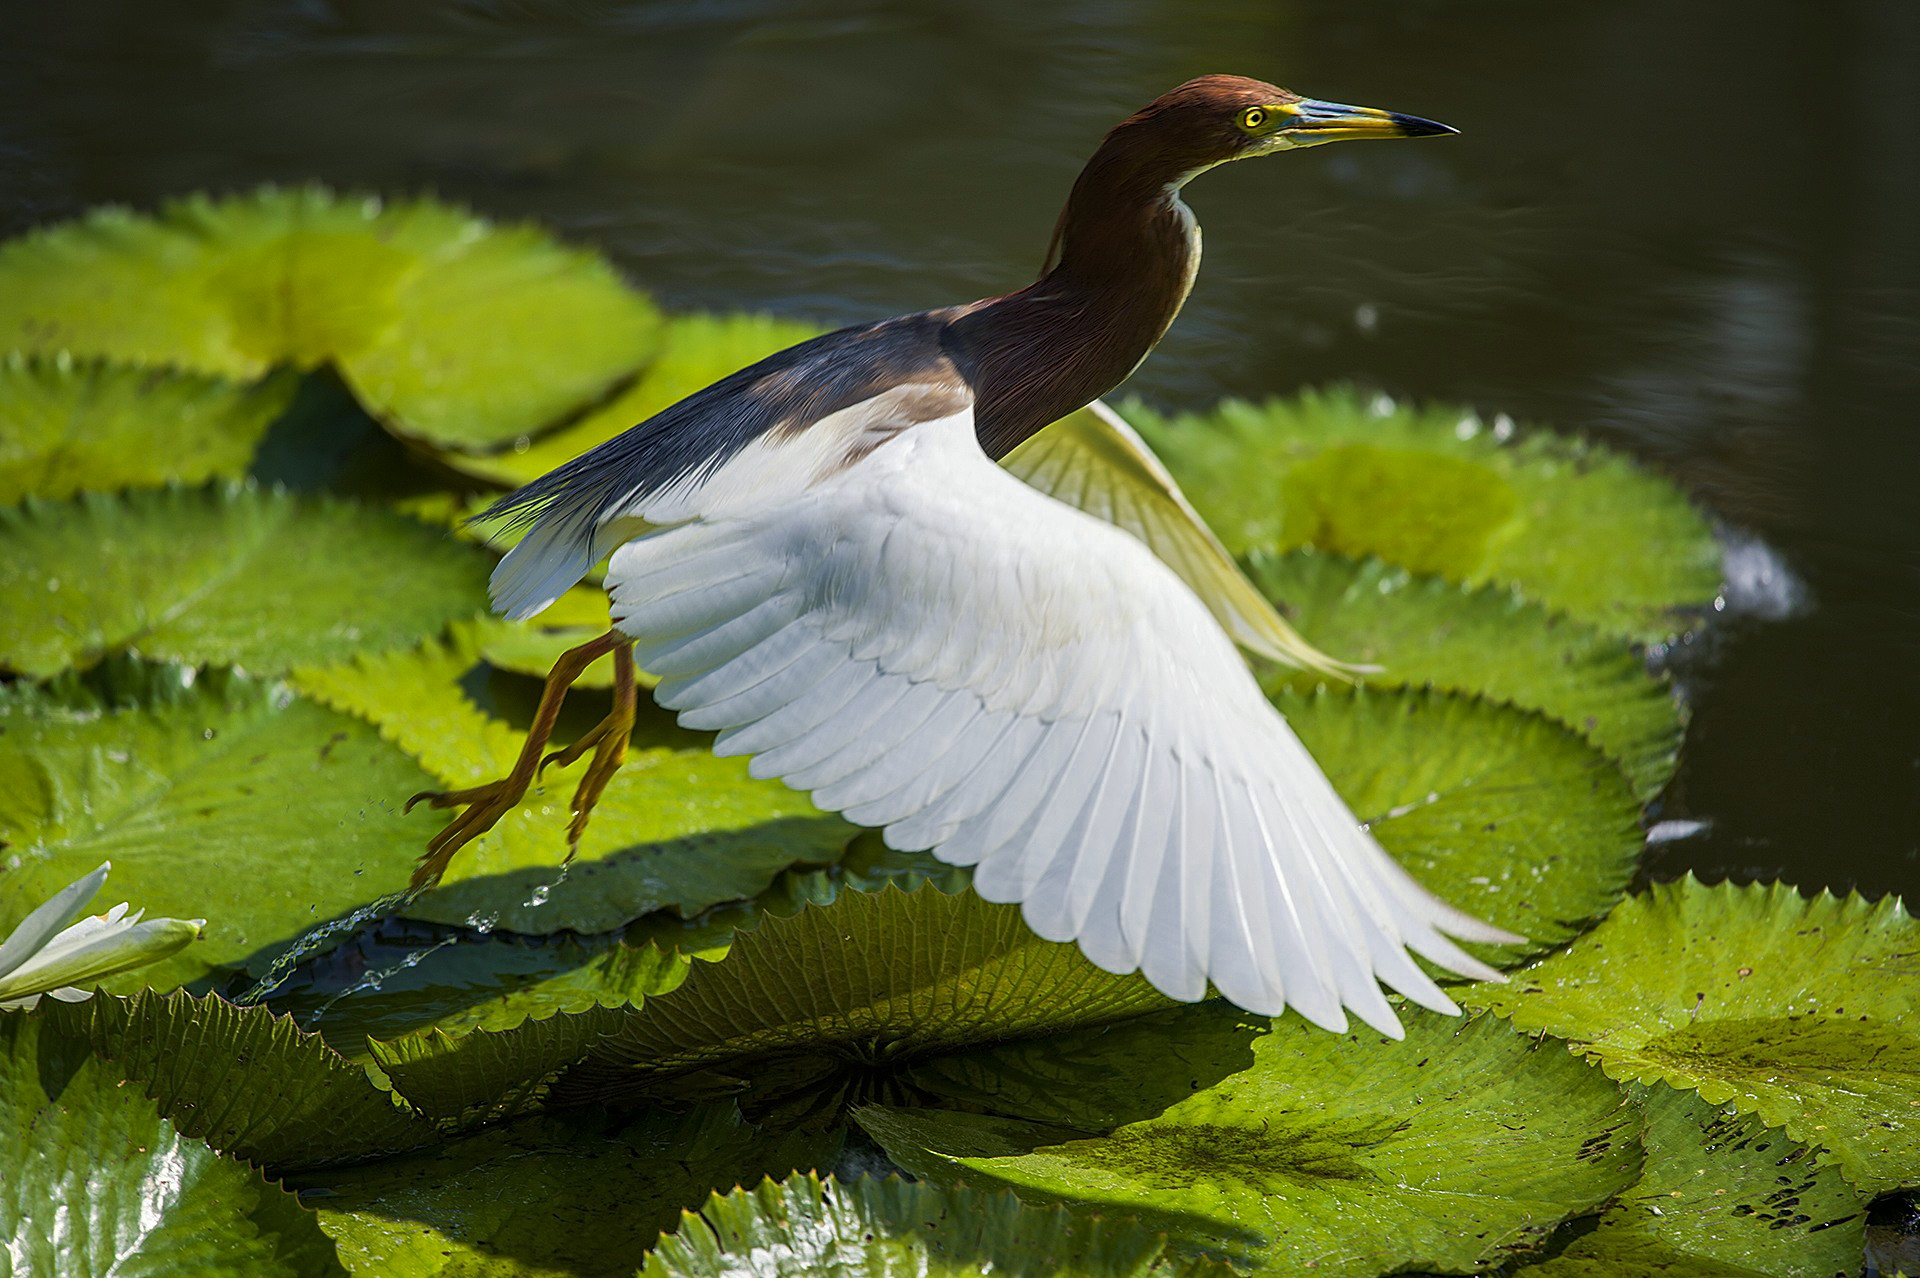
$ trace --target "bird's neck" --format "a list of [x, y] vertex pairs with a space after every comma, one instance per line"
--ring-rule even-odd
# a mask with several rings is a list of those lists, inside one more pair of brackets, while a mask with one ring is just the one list
[[1043, 277], [1028, 288], [969, 307], [950, 326], [965, 358], [976, 395], [976, 426], [984, 450], [998, 459], [1043, 427], [1113, 389], [1135, 369], [1171, 325], [1192, 285], [1200, 258], [1200, 232], [1192, 214], [1179, 197], [1179, 181], [1127, 172], [1102, 172], [1096, 159], [1079, 180], [1058, 224]]

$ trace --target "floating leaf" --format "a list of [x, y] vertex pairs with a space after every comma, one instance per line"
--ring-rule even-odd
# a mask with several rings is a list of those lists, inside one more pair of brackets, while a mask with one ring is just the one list
[[62, 499], [84, 490], [109, 490], [238, 477], [244, 473], [262, 436], [291, 400], [297, 379], [285, 374], [247, 385], [169, 370], [52, 358], [27, 360], [16, 353], [0, 362], [0, 503], [12, 503], [27, 495]]
[[248, 960], [264, 970], [263, 952], [368, 899], [369, 885], [404, 880], [433, 822], [419, 816], [401, 818], [395, 801], [429, 780], [362, 723], [249, 682], [206, 680], [164, 704], [103, 712], [70, 708], [29, 689], [0, 698], [0, 836], [17, 863], [0, 898], [0, 933], [6, 932], [35, 903], [107, 859], [113, 862], [114, 890], [155, 915], [207, 918], [204, 939], [159, 964], [111, 980], [109, 989], [166, 988]]
[[1626, 888], [1640, 847], [1639, 806], [1619, 769], [1572, 732], [1539, 715], [1456, 695], [1360, 690], [1281, 695], [1276, 702], [1348, 804], [1403, 866], [1437, 895], [1470, 913], [1529, 938], [1531, 946], [1469, 947], [1498, 963], [1558, 943], [1606, 911]]
[[817, 335], [820, 329], [763, 315], [695, 315], [676, 316], [665, 322], [654, 356], [630, 387], [575, 422], [530, 442], [522, 441], [512, 449], [482, 456], [450, 454], [443, 460], [463, 473], [504, 485], [517, 486], [533, 480], [707, 386], [771, 354]]
[[64, 1039], [39, 1015], [0, 1012], [0, 1197], [0, 1237], [6, 1238], [9, 1278], [65, 1278], [77, 1274], [133, 1274], [164, 1278], [316, 1278], [344, 1273], [314, 1216], [252, 1168], [223, 1156], [174, 1128], [136, 1088], [123, 1087], [119, 1073], [89, 1054], [84, 1040]]
[[1708, 887], [1689, 878], [1626, 900], [1604, 923], [1565, 951], [1515, 975], [1511, 985], [1470, 988], [1462, 998], [1511, 1018], [1518, 1028], [1561, 1036], [1616, 1078], [1697, 1090], [1709, 1105], [1729, 1104], [1787, 1132], [1793, 1141], [1826, 1147], [1853, 1183], [1873, 1191], [1914, 1183], [1920, 1152], [1920, 928], [1893, 897], [1874, 903], [1825, 895], [1805, 900], [1789, 885]]
[[[1648, 675], [1644, 662], [1605, 632], [1527, 602], [1510, 589], [1467, 587], [1375, 560], [1359, 561], [1311, 551], [1297, 551], [1282, 555], [1256, 552], [1249, 566], [1254, 579], [1314, 643], [1352, 660], [1381, 666], [1362, 678], [1371, 687], [1432, 685], [1447, 690], [1479, 694], [1541, 712], [1573, 728], [1618, 763], [1632, 779], [1637, 797], [1648, 799], [1665, 785], [1675, 765], [1685, 716], [1665, 680]], [[1290, 677], [1284, 672], [1273, 672], [1270, 686]]]
[[1029, 1207], [1011, 1193], [992, 1194], [889, 1179], [824, 1180], [809, 1174], [714, 1196], [696, 1211], [685, 1212], [676, 1233], [662, 1239], [641, 1272], [642, 1278], [731, 1278], [749, 1272], [759, 1278], [961, 1278], [989, 1273], [1024, 1278], [1076, 1275], [1085, 1278], [1143, 1278], [1232, 1274], [1227, 1267], [1170, 1256], [1165, 1239], [1128, 1220], [1076, 1215], [1060, 1207]]
[[596, 256], [564, 247], [531, 227], [492, 227], [462, 210], [424, 200], [393, 203], [306, 187], [217, 200], [199, 196], [168, 203], [150, 217], [110, 208], [0, 245], [0, 346], [170, 365], [248, 379], [279, 363], [307, 367], [333, 360], [368, 408], [397, 428], [449, 447], [486, 447], [539, 431], [606, 392], [649, 355], [658, 322], [656, 311]]
[[1510, 440], [1461, 410], [1406, 408], [1339, 390], [1257, 405], [1230, 401], [1207, 415], [1165, 419], [1132, 405], [1128, 415], [1169, 464], [1193, 501], [1232, 551], [1307, 546], [1353, 557], [1373, 556], [1462, 582], [1509, 584], [1549, 609], [1646, 641], [1664, 640], [1679, 626], [1681, 612], [1708, 604], [1721, 586], [1720, 551], [1707, 523], [1675, 486], [1598, 444], [1537, 431]]
[[156, 1102], [161, 1113], [187, 1135], [204, 1140], [220, 1151], [282, 1171], [366, 1158], [437, 1142], [440, 1133], [318, 1038], [260, 1007], [239, 1007], [220, 998], [143, 991], [128, 999], [103, 994], [78, 1005], [48, 1005], [46, 1015], [64, 1034], [83, 1039]]
[[534, 1274], [590, 1278], [628, 1278], [663, 1231], [712, 1192], [824, 1162], [837, 1150], [838, 1137], [778, 1135], [744, 1124], [730, 1107], [709, 1106], [681, 1115], [654, 1110], [625, 1125], [596, 1112], [553, 1118], [525, 1118], [494, 1126], [434, 1150], [306, 1178], [299, 1185], [320, 1207], [322, 1225], [353, 1272], [401, 1278]]
[[11, 622], [0, 638], [0, 667], [42, 678], [126, 649], [156, 660], [239, 665], [262, 674], [416, 639], [484, 606], [485, 556], [403, 516], [331, 500], [306, 499], [243, 485], [106, 495], [90, 494], [60, 504], [37, 501], [0, 509], [0, 610]]
[[1864, 1239], [1865, 1215], [1860, 1196], [1835, 1169], [1816, 1167], [1812, 1152], [1757, 1122], [1707, 1104], [1695, 1095], [1662, 1087], [1646, 1089], [1631, 1088], [1647, 1119], [1643, 1139], [1648, 1158], [1640, 1179], [1606, 1208], [1596, 1229], [1576, 1235], [1554, 1258], [1518, 1271], [1530, 1278], [1610, 1278], [1627, 1273], [1696, 1278], [1794, 1278], [1811, 1274], [1844, 1275], [1858, 1270]]
[[1042, 941], [1025, 926], [1016, 907], [986, 903], [970, 893], [949, 897], [929, 887], [912, 892], [849, 893], [791, 918], [768, 917], [756, 930], [740, 934], [724, 961], [697, 964], [678, 988], [648, 1000], [558, 1085], [569, 1096], [667, 1086], [738, 1090], [749, 1080], [770, 1096], [809, 1088], [850, 1061], [905, 1061], [1001, 1038], [1032, 1036], [1133, 1016], [1168, 1004], [1140, 976], [1115, 977], [1093, 966], [1075, 946]]
[[[1541, 1242], [1561, 1220], [1593, 1209], [1631, 1181], [1638, 1169], [1637, 1116], [1605, 1077], [1545, 1043], [1516, 1034], [1493, 1018], [1456, 1020], [1422, 1013], [1407, 1020], [1407, 1038], [1397, 1043], [1374, 1034], [1333, 1035], [1288, 1016], [1251, 1043], [1252, 1067], [1190, 1093], [1161, 1112], [1099, 1136], [1081, 1137], [1041, 1121], [923, 1109], [862, 1108], [855, 1117], [898, 1163], [925, 1179], [1013, 1189], [1026, 1200], [1135, 1214], [1150, 1228], [1166, 1229], [1180, 1250], [1218, 1256], [1252, 1273], [1370, 1275], [1410, 1268], [1473, 1273]], [[1141, 1073], [1186, 1081], [1177, 1039], [1139, 1037], [1125, 1050], [1099, 1054], [1110, 1088], [1132, 1088]]]
[[[703, 739], [680, 731], [666, 716], [643, 711], [632, 751], [596, 807], [576, 859], [565, 873], [567, 798], [588, 762], [549, 770], [517, 809], [455, 859], [443, 885], [404, 906], [407, 916], [456, 925], [482, 919], [514, 932], [607, 931], [653, 911], [671, 908], [688, 917], [718, 902], [752, 897], [790, 864], [832, 862], [852, 835], [852, 828], [776, 782], [753, 780], [742, 759], [715, 759]], [[461, 682], [479, 663], [478, 631], [462, 626], [450, 641], [299, 672], [295, 682], [311, 697], [376, 723], [382, 733], [450, 787], [468, 786], [506, 775], [521, 747], [522, 734], [469, 700]]]

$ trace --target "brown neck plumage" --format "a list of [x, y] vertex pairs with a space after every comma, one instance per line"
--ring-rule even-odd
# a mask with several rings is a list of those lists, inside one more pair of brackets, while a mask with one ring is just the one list
[[1080, 175], [1056, 227], [1043, 278], [1025, 289], [963, 308], [948, 328], [976, 396], [976, 427], [983, 449], [996, 460], [1046, 425], [1113, 389], [1131, 373], [1171, 325], [1190, 289], [1199, 259], [1199, 233], [1177, 193], [1184, 176], [1146, 146], [1131, 120], [1113, 131]]

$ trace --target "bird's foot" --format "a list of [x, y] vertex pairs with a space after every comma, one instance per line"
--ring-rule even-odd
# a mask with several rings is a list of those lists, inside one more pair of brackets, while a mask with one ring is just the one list
[[[466, 808], [431, 840], [412, 877], [411, 888], [417, 890], [438, 883], [455, 854], [467, 844], [488, 831], [522, 799], [538, 773], [568, 688], [593, 661], [611, 652], [616, 656], [615, 711], [575, 749], [594, 744], [595, 760], [574, 799], [574, 828], [570, 830], [570, 850], [586, 820], [580, 801], [584, 793], [588, 811], [625, 755], [627, 732], [612, 732], [607, 726], [621, 716], [624, 702], [627, 729], [633, 723], [635, 694], [630, 640], [614, 630], [563, 654], [550, 672], [534, 721], [510, 774], [498, 781], [462, 790], [418, 793], [407, 800], [406, 811], [423, 801], [436, 808]], [[611, 755], [611, 764], [603, 765], [602, 754]]]
[[627, 756], [637, 709], [637, 686], [630, 644], [613, 650], [615, 680], [613, 705], [610, 714], [574, 744], [546, 756], [539, 765], [542, 772], [550, 765], [569, 766], [591, 749], [594, 755], [570, 802], [569, 844], [568, 861], [575, 855], [592, 810]]

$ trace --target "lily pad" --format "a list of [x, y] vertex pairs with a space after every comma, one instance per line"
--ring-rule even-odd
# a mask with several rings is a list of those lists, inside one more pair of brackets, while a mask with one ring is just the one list
[[[482, 630], [478, 654], [494, 668], [545, 679], [561, 655], [600, 636], [612, 628], [608, 595], [597, 586], [576, 586], [536, 616], [520, 622], [497, 621]], [[598, 662], [588, 668], [572, 686], [610, 690], [613, 681], [610, 662]], [[639, 686], [651, 688], [658, 681], [655, 677], [639, 671]]]
[[84, 1041], [58, 1036], [42, 1017], [0, 1012], [0, 1158], [7, 1170], [0, 1182], [0, 1236], [6, 1237], [9, 1278], [65, 1278], [77, 1274], [137, 1274], [161, 1278], [319, 1278], [345, 1273], [312, 1214], [255, 1170], [180, 1132], [136, 1089], [122, 1086], [119, 1072], [90, 1054]]
[[839, 1136], [775, 1134], [742, 1122], [731, 1106], [706, 1106], [681, 1115], [655, 1110], [627, 1123], [593, 1111], [563, 1117], [531, 1117], [493, 1126], [430, 1151], [303, 1178], [297, 1186], [320, 1207], [322, 1226], [352, 1271], [390, 1278], [452, 1278], [480, 1274], [628, 1278], [661, 1233], [714, 1191], [821, 1164], [837, 1151]]
[[537, 439], [516, 441], [510, 449], [485, 455], [447, 455], [445, 462], [463, 473], [509, 487], [531, 481], [709, 385], [769, 355], [817, 335], [819, 328], [756, 314], [714, 315], [692, 314], [672, 317], [665, 322], [651, 360], [626, 389], [571, 423]]
[[[714, 758], [702, 739], [685, 733], [664, 716], [644, 707], [632, 750], [597, 805], [575, 860], [567, 869], [567, 799], [588, 762], [550, 769], [517, 809], [456, 857], [442, 885], [403, 906], [406, 916], [455, 925], [480, 922], [518, 932], [608, 931], [655, 910], [672, 909], [687, 917], [719, 902], [750, 898], [792, 863], [831, 863], [853, 835], [852, 827], [815, 809], [805, 797], [774, 782], [751, 779], [744, 760]], [[317, 700], [366, 719], [449, 788], [469, 786], [506, 775], [521, 747], [523, 734], [470, 700], [462, 681], [481, 664], [479, 629], [459, 626], [450, 641], [298, 671], [295, 684]]]
[[485, 556], [403, 516], [333, 500], [300, 498], [243, 485], [88, 495], [58, 504], [36, 500], [0, 509], [0, 611], [11, 619], [0, 639], [0, 667], [41, 678], [126, 650], [155, 660], [236, 665], [261, 673], [412, 641], [484, 606]]
[[1519, 1029], [1556, 1034], [1616, 1078], [1696, 1090], [1707, 1103], [1753, 1114], [1798, 1142], [1822, 1147], [1856, 1185], [1873, 1192], [1920, 1181], [1920, 981], [1920, 928], [1895, 899], [1803, 898], [1788, 885], [1710, 887], [1689, 878], [1626, 900], [1604, 923], [1563, 952], [1520, 972], [1508, 986], [1479, 986], [1462, 998], [1510, 1018]]
[[112, 490], [242, 476], [266, 430], [290, 402], [297, 379], [286, 373], [248, 384], [169, 370], [48, 357], [28, 359], [15, 352], [0, 361], [0, 503], [13, 503], [28, 495], [57, 500], [84, 490]]
[[102, 994], [79, 1005], [49, 1005], [45, 1014], [63, 1033], [87, 1041], [127, 1079], [138, 1084], [177, 1128], [225, 1153], [284, 1171], [368, 1158], [439, 1142], [442, 1133], [312, 1034], [260, 1007], [239, 1007], [220, 998], [143, 991], [127, 999]]
[[[1182, 1253], [1212, 1255], [1251, 1273], [1370, 1276], [1410, 1268], [1474, 1273], [1534, 1247], [1564, 1219], [1593, 1210], [1633, 1180], [1640, 1167], [1637, 1115], [1605, 1077], [1549, 1044], [1517, 1034], [1490, 1017], [1456, 1020], [1424, 1013], [1411, 1018], [1400, 1043], [1373, 1034], [1333, 1035], [1288, 1016], [1251, 1043], [1252, 1067], [1197, 1090], [1153, 1116], [1090, 1137], [1016, 1117], [873, 1106], [855, 1115], [895, 1161], [923, 1179], [1011, 1189], [1027, 1201], [1138, 1215], [1143, 1224], [1167, 1231]], [[1099, 1057], [1113, 1086], [1131, 1086], [1130, 1072], [1185, 1076], [1179, 1052], [1144, 1039]]]
[[[1639, 799], [1649, 799], [1671, 779], [1686, 718], [1667, 681], [1649, 674], [1643, 661], [1608, 633], [1526, 601], [1510, 588], [1464, 586], [1375, 559], [1361, 561], [1305, 549], [1280, 555], [1255, 551], [1248, 567], [1254, 579], [1315, 644], [1351, 660], [1380, 666], [1359, 676], [1371, 687], [1430, 685], [1452, 691], [1475, 693], [1541, 712], [1578, 732], [1627, 771]], [[1274, 670], [1266, 683], [1304, 686], [1306, 676]]]
[[1596, 1228], [1575, 1237], [1553, 1258], [1518, 1271], [1530, 1278], [1609, 1278], [1630, 1273], [1676, 1278], [1796, 1278], [1811, 1274], [1844, 1275], [1858, 1271], [1864, 1243], [1865, 1213], [1862, 1198], [1834, 1168], [1817, 1166], [1812, 1152], [1759, 1122], [1671, 1088], [1630, 1088], [1645, 1115], [1646, 1165], [1639, 1180], [1607, 1206]]
[[332, 360], [368, 408], [396, 428], [448, 447], [484, 449], [547, 428], [611, 389], [650, 355], [659, 318], [653, 307], [594, 255], [565, 247], [530, 227], [495, 227], [459, 209], [424, 200], [391, 203], [303, 186], [223, 199], [196, 196], [167, 203], [151, 217], [111, 208], [0, 245], [0, 347], [169, 365], [236, 378], [252, 378], [282, 362], [305, 368]]
[[0, 840], [9, 850], [8, 892], [0, 895], [0, 933], [16, 924], [30, 906], [110, 858], [115, 893], [158, 916], [207, 918], [204, 939], [156, 965], [109, 980], [108, 989], [167, 988], [245, 963], [264, 971], [269, 950], [369, 899], [369, 884], [403, 881], [433, 822], [421, 816], [401, 817], [394, 799], [419, 789], [430, 780], [365, 724], [251, 681], [205, 678], [166, 703], [108, 711], [74, 708], [32, 689], [16, 688], [0, 699]]
[[1115, 977], [1093, 966], [1074, 946], [1042, 941], [1025, 926], [1016, 907], [990, 904], [969, 893], [952, 897], [925, 886], [914, 892], [849, 893], [791, 918], [769, 917], [755, 930], [741, 934], [724, 960], [696, 964], [680, 987], [646, 1001], [555, 1087], [563, 1101], [623, 1092], [739, 1091], [751, 1083], [763, 1102], [831, 1080], [848, 1064], [908, 1061], [996, 1039], [1032, 1036], [1121, 1019], [1168, 1005], [1140, 976]]
[[1308, 546], [1356, 558], [1371, 556], [1468, 584], [1507, 584], [1548, 609], [1648, 643], [1666, 639], [1715, 597], [1721, 583], [1720, 550], [1708, 524], [1676, 486], [1596, 443], [1542, 432], [1491, 429], [1470, 412], [1442, 408], [1414, 409], [1345, 389], [1256, 404], [1229, 401], [1208, 414], [1168, 419], [1135, 405], [1126, 410], [1151, 445], [1161, 452], [1197, 508], [1233, 552]]
[[1494, 963], [1507, 963], [1565, 940], [1608, 910], [1626, 888], [1642, 843], [1638, 803], [1618, 767], [1571, 731], [1543, 716], [1486, 701], [1450, 695], [1356, 689], [1281, 694], [1275, 701], [1343, 797], [1381, 842], [1422, 884], [1461, 909], [1530, 939], [1525, 946], [1467, 946]]
[[641, 1278], [729, 1278], [749, 1271], [760, 1278], [967, 1278], [988, 1273], [1019, 1278], [1173, 1278], [1177, 1275], [1231, 1277], [1228, 1267], [1170, 1256], [1166, 1239], [1129, 1220], [1076, 1215], [1063, 1208], [1028, 1207], [1011, 1193], [992, 1194], [889, 1179], [824, 1180], [807, 1174], [714, 1196], [698, 1210], [685, 1213], [676, 1232], [662, 1239], [641, 1272]]

